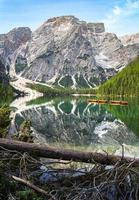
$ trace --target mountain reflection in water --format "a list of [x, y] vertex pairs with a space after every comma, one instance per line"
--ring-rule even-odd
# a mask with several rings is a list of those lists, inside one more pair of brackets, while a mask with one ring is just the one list
[[55, 99], [47, 100], [42, 98], [28, 103], [26, 109], [16, 115], [15, 120], [17, 129], [25, 118], [31, 120], [34, 133], [39, 142], [46, 143], [52, 146], [66, 147], [86, 150], [101, 149], [113, 152], [119, 153], [121, 150], [121, 145], [124, 144], [126, 149], [130, 148], [130, 145], [134, 147], [134, 153], [138, 153], [138, 142], [139, 126], [138, 122], [139, 118], [139, 106], [138, 102], [130, 101], [128, 106], [114, 106], [105, 104], [105, 105], [92, 104], [87, 102], [87, 99]]

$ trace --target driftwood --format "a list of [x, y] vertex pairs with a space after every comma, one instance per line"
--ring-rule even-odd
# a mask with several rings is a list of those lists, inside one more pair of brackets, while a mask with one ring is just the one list
[[79, 151], [64, 149], [62, 149], [51, 147], [44, 145], [29, 143], [21, 142], [13, 140], [7, 139], [0, 139], [0, 148], [4, 148], [10, 150], [15, 150], [21, 152], [26, 152], [34, 156], [49, 158], [54, 159], [69, 160], [81, 162], [92, 163], [99, 163], [105, 165], [113, 165], [117, 163], [118, 162], [123, 161], [124, 163], [128, 163], [132, 162], [134, 166], [135, 165], [139, 165], [139, 158], [135, 159], [128, 157], [121, 156], [109, 155], [106, 153], [88, 152]]
[[28, 181], [15, 176], [12, 176], [13, 179], [18, 182], [25, 185], [39, 193], [44, 195], [48, 196], [48, 193], [44, 190], [36, 186], [30, 182]]

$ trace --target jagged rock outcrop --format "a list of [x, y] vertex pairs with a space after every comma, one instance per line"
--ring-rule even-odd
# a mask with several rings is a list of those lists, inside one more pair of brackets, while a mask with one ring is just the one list
[[12, 68], [12, 64], [16, 64], [14, 62], [15, 53], [18, 48], [29, 40], [31, 39], [31, 30], [29, 28], [25, 27], [19, 27], [21, 28], [16, 28], [9, 32], [10, 33], [4, 34], [0, 34], [0, 55], [1, 69], [3, 72], [3, 74], [7, 74], [8, 76], [11, 66]]
[[16, 73], [28, 79], [64, 87], [96, 87], [114, 75], [125, 66], [139, 54], [139, 39], [132, 39], [133, 42], [127, 42], [127, 39], [118, 38], [115, 34], [105, 32], [105, 28], [103, 23], [88, 23], [84, 21], [81, 21], [73, 16], [64, 16], [52, 18], [47, 21], [31, 35], [30, 29], [24, 28], [15, 29], [7, 34], [5, 35], [0, 35], [0, 54], [5, 59], [5, 64], [9, 62], [10, 70], [12, 76]]
[[29, 40], [31, 39], [31, 30], [29, 28], [25, 27], [18, 27], [20, 28], [16, 28], [9, 32], [10, 33], [4, 34], [0, 34], [0, 55], [3, 59], [4, 63], [8, 62], [9, 63], [10, 63], [10, 59], [9, 56], [13, 54], [21, 45], [25, 43]]
[[[33, 33], [31, 41], [27, 45], [28, 50], [26, 55], [28, 66], [24, 71], [22, 75], [27, 78], [36, 81], [45, 82], [63, 86], [82, 87], [95, 86], [99, 84], [115, 74], [115, 69], [111, 68], [111, 66], [107, 66], [103, 63], [102, 67], [101, 59], [107, 60], [105, 56], [99, 53], [99, 48], [101, 48], [101, 41], [103, 38], [103, 33], [107, 39], [108, 34], [104, 33], [105, 29], [103, 23], [89, 23], [79, 21], [78, 19], [72, 16], [63, 17], [53, 18], [44, 23], [42, 26]], [[119, 41], [117, 38], [118, 42], [111, 45], [115, 46], [119, 46]], [[114, 34], [112, 37], [116, 37]]]
[[[80, 21], [76, 18], [72, 16], [64, 16], [50, 19], [46, 22], [38, 29], [33, 33], [31, 39], [19, 55], [16, 62], [17, 67], [22, 65], [24, 70], [22, 74], [23, 77], [36, 81], [44, 82], [57, 85], [71, 87], [95, 87], [114, 75], [123, 67], [134, 58], [138, 55], [139, 51], [139, 44], [136, 44], [124, 46], [120, 39], [114, 34], [105, 32], [105, 28], [103, 23], [87, 23], [83, 21]], [[24, 50], [26, 52], [25, 59], [23, 54]]]
[[139, 33], [137, 33], [135, 34], [122, 36], [120, 39], [125, 46], [130, 45], [136, 44], [139, 43]]

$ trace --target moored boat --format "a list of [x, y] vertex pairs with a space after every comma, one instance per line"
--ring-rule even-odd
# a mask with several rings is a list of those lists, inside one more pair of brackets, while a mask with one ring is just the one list
[[104, 104], [109, 102], [106, 100], [101, 100], [92, 99], [88, 100], [89, 103], [93, 103]]
[[91, 103], [104, 104], [118, 105], [128, 105], [128, 101], [123, 101], [109, 100], [111, 101], [105, 100], [91, 99], [89, 99], [88, 102]]
[[126, 101], [110, 101], [109, 103], [113, 105], [128, 105], [128, 102]]
[[121, 101], [121, 103], [120, 101], [121, 105], [128, 105], [128, 101]]

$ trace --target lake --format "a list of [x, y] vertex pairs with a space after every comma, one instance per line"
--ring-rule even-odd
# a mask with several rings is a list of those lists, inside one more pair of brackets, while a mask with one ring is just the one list
[[30, 120], [32, 123], [32, 128], [34, 137], [36, 142], [45, 143], [53, 147], [67, 148], [88, 151], [97, 151], [102, 152], [106, 151], [109, 153], [117, 154], [121, 154], [122, 148], [122, 144], [124, 145], [125, 155], [132, 156], [139, 156], [139, 100], [135, 99], [128, 99], [129, 103], [129, 106], [113, 105], [103, 104], [103, 105], [87, 102], [90, 97], [86, 97], [58, 98], [49, 98], [49, 99], [42, 97], [25, 103], [27, 104], [22, 108], [14, 108], [12, 114], [13, 119], [12, 124], [14, 125], [14, 129], [18, 130], [22, 122], [26, 119]]

